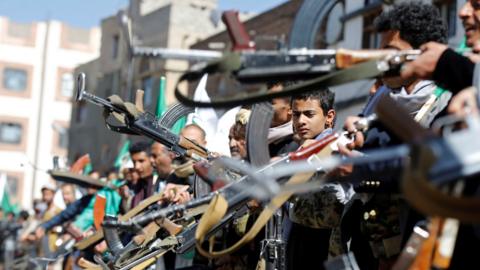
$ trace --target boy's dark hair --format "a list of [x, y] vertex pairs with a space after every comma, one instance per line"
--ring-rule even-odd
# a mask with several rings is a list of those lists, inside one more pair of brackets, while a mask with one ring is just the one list
[[139, 142], [134, 143], [129, 147], [129, 151], [130, 155], [133, 155], [142, 152], [146, 152], [148, 156], [149, 154], [150, 156], [151, 148], [151, 143], [145, 142], [146, 141], [141, 141]]
[[391, 30], [399, 31], [400, 37], [409, 43], [414, 49], [418, 48], [423, 44], [432, 41], [443, 43], [447, 43], [447, 31], [445, 23], [442, 19], [438, 9], [435, 6], [416, 1], [406, 2], [395, 5], [390, 9], [383, 12], [375, 19], [374, 26], [377, 32], [383, 32]]
[[292, 108], [293, 106], [293, 101], [298, 100], [306, 100], [310, 99], [314, 100], [318, 100], [323, 112], [324, 116], [326, 116], [329, 110], [334, 109], [335, 94], [328, 88], [323, 89], [315, 91], [311, 91], [296, 95], [292, 97]]
[[270, 89], [274, 87], [275, 86], [279, 85], [284, 87], [284, 88], [293, 86], [294, 85], [298, 83], [297, 81], [270, 81], [266, 83], [267, 89]]
[[22, 210], [21, 212], [20, 210], [19, 217], [21, 218], [25, 220], [26, 220], [28, 219], [30, 215], [29, 215], [28, 211], [24, 210]]

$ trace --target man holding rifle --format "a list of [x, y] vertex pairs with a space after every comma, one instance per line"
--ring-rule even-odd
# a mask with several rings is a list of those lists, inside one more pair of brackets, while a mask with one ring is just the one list
[[[365, 194], [357, 197], [350, 205], [348, 211], [343, 218], [343, 236], [346, 241], [350, 235], [352, 240], [350, 248], [354, 253], [361, 269], [365, 268], [390, 269], [400, 252], [405, 240], [411, 232], [414, 224], [419, 218], [406, 204], [398, 191], [398, 185], [402, 167], [401, 160], [395, 160], [350, 167], [342, 167], [337, 173], [358, 180], [363, 180], [354, 188], [357, 192]], [[409, 50], [418, 48], [427, 41], [446, 42], [446, 29], [437, 9], [431, 5], [418, 2], [410, 2], [396, 5], [391, 9], [383, 12], [375, 21], [375, 28], [381, 35], [381, 49]], [[433, 82], [416, 78], [384, 77], [382, 81], [383, 85], [378, 89], [365, 108], [375, 107], [376, 103], [381, 95], [388, 95], [404, 106], [412, 117], [425, 126], [429, 126], [446, 106], [451, 94], [438, 88]], [[345, 124], [345, 129], [355, 134], [355, 141], [349, 147], [364, 150], [391, 146], [402, 142], [381, 124], [376, 124], [369, 129], [365, 135], [360, 132], [355, 132], [354, 122], [358, 121], [360, 117], [349, 117]], [[340, 153], [352, 157], [352, 152], [339, 144]], [[371, 175], [378, 175], [382, 175], [382, 179], [371, 179]], [[433, 100], [432, 106], [429, 105], [429, 100]], [[407, 219], [405, 213], [410, 213]]]

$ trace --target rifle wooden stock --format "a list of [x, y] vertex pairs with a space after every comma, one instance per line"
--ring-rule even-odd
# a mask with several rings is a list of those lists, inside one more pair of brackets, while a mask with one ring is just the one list
[[211, 192], [219, 189], [227, 185], [226, 181], [223, 180], [218, 178], [214, 179], [209, 176], [209, 169], [210, 167], [209, 163], [202, 161], [193, 164], [193, 168], [197, 176], [204, 180], [211, 188]]
[[431, 264], [436, 242], [437, 242], [437, 238], [442, 224], [442, 219], [438, 217], [432, 217], [428, 225], [429, 236], [424, 242], [421, 247], [414, 261], [409, 269], [412, 270], [424, 270], [431, 269]]
[[414, 56], [418, 55], [422, 51], [416, 50], [408, 50], [404, 51], [392, 50], [389, 49], [385, 50], [358, 50], [338, 49], [335, 56], [337, 68], [342, 69], [347, 68], [360, 63], [376, 59], [382, 59], [391, 56], [397, 55], [403, 57], [409, 58], [409, 56]]
[[432, 264], [435, 269], [448, 269], [451, 262], [454, 249], [459, 228], [459, 222], [457, 219], [447, 218], [443, 220], [443, 223], [441, 229], [440, 237], [438, 238], [435, 252], [433, 258]]
[[136, 91], [135, 101], [135, 105], [138, 110], [143, 113], [144, 111], [144, 90], [137, 89], [139, 90]]
[[232, 42], [234, 51], [241, 50], [249, 50], [256, 49], [252, 42], [244, 26], [240, 21], [238, 15], [238, 11], [230, 10], [226, 11], [222, 14], [222, 20], [225, 24], [230, 38]]
[[[432, 264], [435, 269], [448, 269], [450, 265], [453, 253], [460, 224], [459, 220], [451, 218], [444, 218], [443, 222], [436, 245], [436, 249], [433, 258]], [[465, 185], [464, 181], [458, 181], [453, 188], [452, 195], [457, 197], [461, 196]]]
[[412, 233], [409, 239], [401, 253], [392, 268], [392, 270], [406, 270], [410, 268], [418, 255], [426, 240], [428, 239], [429, 235], [428, 229], [426, 227], [425, 229], [417, 224], [414, 228]]
[[82, 268], [82, 269], [95, 270], [102, 270], [102, 268], [101, 266], [94, 263], [85, 259], [86, 258], [81, 257], [78, 261], [78, 266]]
[[289, 154], [289, 159], [292, 160], [301, 160], [306, 159], [315, 154], [319, 153], [328, 148], [327, 146], [338, 139], [339, 135], [338, 133], [334, 133], [334, 134], [329, 135], [322, 139], [323, 140], [316, 141], [312, 143], [305, 147], [302, 147], [298, 150], [294, 152]]
[[208, 152], [202, 147], [183, 137], [184, 136], [179, 136], [179, 140], [178, 145], [185, 149], [187, 149], [187, 154], [191, 157], [195, 157], [193, 156], [197, 155], [203, 158], [207, 158], [208, 156]]
[[156, 235], [156, 234], [159, 230], [161, 228], [165, 229], [170, 235], [176, 235], [182, 231], [183, 227], [179, 225], [176, 224], [167, 218], [163, 218], [153, 222], [149, 223], [146, 227], [144, 227], [141, 234], [136, 235], [133, 239], [133, 240], [137, 245], [141, 245], [144, 243], [148, 243], [157, 236]]
[[182, 231], [183, 227], [174, 223], [174, 222], [167, 218], [164, 218], [156, 222], [161, 226], [161, 227], [168, 231], [170, 235], [176, 235], [180, 233]]
[[133, 242], [137, 245], [139, 246], [150, 241], [154, 238], [161, 227], [156, 222], [152, 222], [147, 225], [147, 226], [143, 228], [141, 233], [133, 237]]

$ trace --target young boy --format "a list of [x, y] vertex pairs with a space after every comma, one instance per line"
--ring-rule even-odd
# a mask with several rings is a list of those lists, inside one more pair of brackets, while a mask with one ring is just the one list
[[[329, 253], [334, 256], [342, 252], [340, 245], [334, 243], [340, 243], [339, 239], [338, 228], [341, 213], [345, 202], [339, 200], [337, 196], [339, 193], [345, 194], [344, 188], [338, 184], [330, 184], [318, 192], [294, 196], [291, 200], [292, 204], [289, 210], [289, 217], [292, 222], [292, 226], [288, 236], [287, 251], [287, 269], [323, 269], [323, 262], [328, 259]], [[293, 97], [291, 104], [294, 135], [298, 143], [302, 145], [310, 140], [319, 140], [332, 133], [335, 120], [334, 99], [334, 93], [327, 88]]]

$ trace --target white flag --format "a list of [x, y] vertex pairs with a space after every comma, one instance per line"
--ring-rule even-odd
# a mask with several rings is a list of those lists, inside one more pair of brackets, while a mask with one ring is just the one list
[[[190, 114], [187, 119], [187, 124], [195, 123], [201, 127], [206, 132], [207, 149], [213, 152], [216, 152], [222, 155], [230, 156], [229, 142], [228, 137], [230, 128], [235, 123], [235, 116], [241, 107], [235, 107], [223, 113], [212, 108], [196, 108], [194, 113]], [[208, 76], [208, 74], [205, 74], [200, 81], [195, 91], [194, 96], [195, 101], [209, 102], [210, 98], [207, 92], [206, 87]]]

